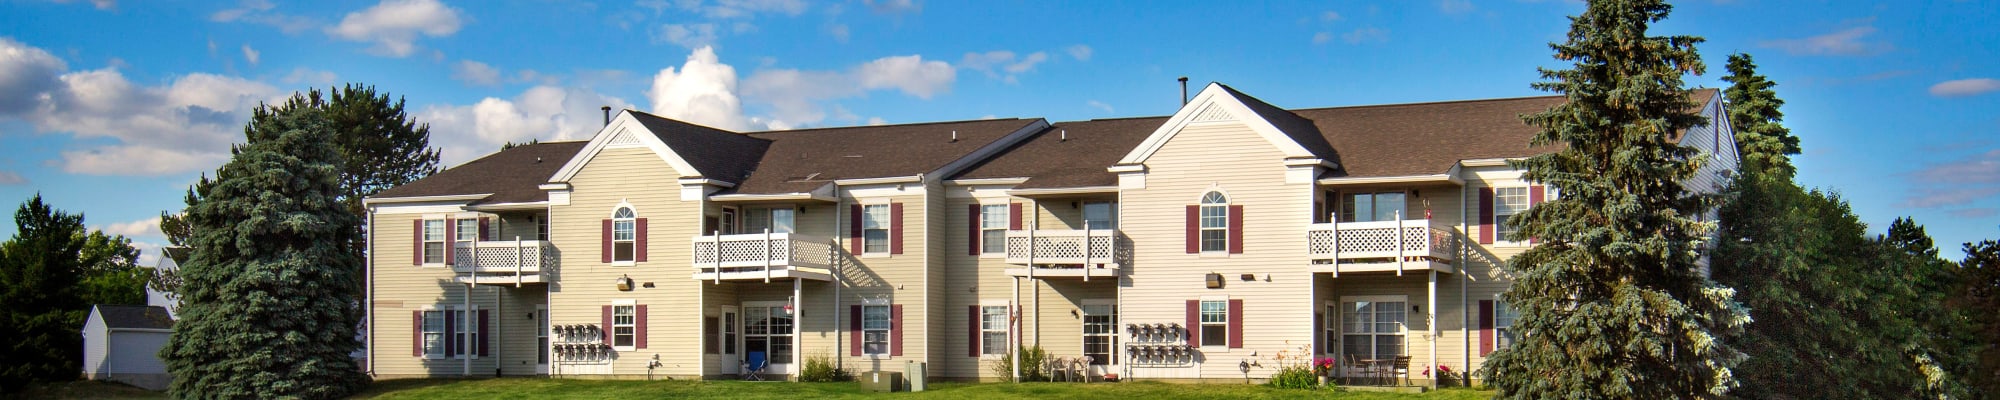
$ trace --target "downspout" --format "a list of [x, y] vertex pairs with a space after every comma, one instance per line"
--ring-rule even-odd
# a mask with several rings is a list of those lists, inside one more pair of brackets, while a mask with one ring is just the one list
[[[1012, 354], [1010, 365], [1012, 372], [1012, 381], [1016, 383], [1021, 382], [1020, 366], [1022, 359], [1021, 347], [1018, 332], [1013, 332], [1008, 343]], [[1013, 293], [1013, 300], [1010, 305], [1009, 315], [1010, 323], [1017, 328], [1021, 325], [1019, 321], [1020, 287], [1020, 277], [1015, 277], [1012, 287]], [[1018, 329], [1010, 329], [1011, 332]]]
[[493, 348], [495, 370], [495, 378], [501, 377], [504, 369], [504, 335], [505, 329], [500, 327], [505, 322], [504, 304], [502, 301], [502, 289], [495, 287], [494, 290], [495, 309], [494, 314], [499, 323], [495, 324], [495, 338], [489, 341], [494, 343]]
[[[462, 297], [464, 306], [458, 316], [458, 328], [461, 333], [471, 329], [473, 320], [470, 313], [474, 313], [471, 297], [471, 292], [475, 284], [474, 281], [475, 277], [470, 267], [466, 275], [467, 285]], [[462, 357], [462, 376], [470, 377], [471, 362], [474, 348], [472, 340], [474, 335], [467, 334], [462, 336], [460, 351], [458, 356]], [[453, 239], [454, 243], [456, 238], [447, 238]]]
[[[835, 365], [844, 365], [844, 358], [848, 352], [840, 351], [847, 347], [844, 341], [853, 339], [843, 335], [846, 330], [841, 328], [841, 321], [842, 313], [839, 306], [840, 300], [839, 291], [843, 283], [841, 279], [841, 267], [846, 264], [843, 258], [836, 258], [833, 266], [834, 282], [834, 300], [833, 304], [834, 324], [833, 328], [836, 342], [833, 353], [836, 359]], [[842, 210], [846, 208], [845, 200], [840, 196], [841, 190], [837, 185], [831, 190], [836, 200], [831, 223], [833, 228], [831, 236], [835, 238], [832, 242], [833, 248], [829, 251], [836, 255], [841, 254], [843, 246], [839, 238], [841, 234], [840, 226]], [[849, 238], [854, 241], [858, 238]]]

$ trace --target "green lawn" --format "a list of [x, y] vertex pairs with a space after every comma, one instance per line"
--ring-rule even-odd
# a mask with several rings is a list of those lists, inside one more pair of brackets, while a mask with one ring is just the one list
[[1149, 382], [1098, 384], [1055, 383], [985, 384], [934, 383], [927, 392], [883, 394], [863, 391], [857, 383], [816, 383], [705, 381], [621, 381], [521, 378], [474, 380], [405, 380], [380, 382], [358, 397], [377, 399], [476, 399], [499, 398], [572, 399], [632, 398], [800, 399], [807, 398], [981, 399], [1040, 398], [1081, 399], [1265, 399], [1320, 398], [1367, 400], [1372, 399], [1439, 399], [1466, 400], [1492, 398], [1493, 392], [1462, 389], [1443, 390], [1420, 395], [1318, 390], [1286, 390], [1253, 385], [1211, 384], [1176, 384]]

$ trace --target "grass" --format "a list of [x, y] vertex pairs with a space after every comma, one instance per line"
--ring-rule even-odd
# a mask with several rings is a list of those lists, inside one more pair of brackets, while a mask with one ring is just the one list
[[[1240, 384], [1177, 384], [1150, 382], [1099, 384], [1055, 383], [1000, 384], [934, 383], [923, 393], [878, 393], [863, 391], [857, 383], [808, 383], [717, 381], [650, 381], [525, 378], [494, 379], [408, 379], [377, 382], [354, 398], [371, 399], [602, 399], [606, 398], [635, 399], [667, 398], [758, 399], [842, 398], [853, 399], [1010, 399], [1047, 398], [1129, 400], [1138, 399], [1300, 399], [1387, 400], [1396, 399], [1457, 400], [1489, 399], [1494, 392], [1465, 389], [1447, 389], [1418, 395], [1330, 390], [1291, 390]], [[23, 398], [46, 399], [165, 399], [166, 394], [115, 383], [96, 381], [76, 381], [36, 386], [20, 394]]]

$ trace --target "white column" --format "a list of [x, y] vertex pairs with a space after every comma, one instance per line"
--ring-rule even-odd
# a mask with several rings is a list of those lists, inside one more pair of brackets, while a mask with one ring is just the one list
[[[1427, 339], [1429, 343], [1429, 368], [1435, 369], [1437, 362], [1437, 345], [1439, 341], [1437, 337], [1441, 331], [1436, 327], [1437, 320], [1437, 281], [1438, 273], [1437, 269], [1431, 269], [1428, 274], [1427, 293], [1429, 311], [1426, 315], [1428, 332]], [[1438, 376], [1432, 376], [1429, 386], [1434, 390], [1437, 386]]]
[[793, 277], [793, 294], [791, 301], [793, 333], [792, 331], [793, 365], [792, 380], [796, 381], [803, 365], [802, 358], [803, 317], [802, 286], [803, 278]]

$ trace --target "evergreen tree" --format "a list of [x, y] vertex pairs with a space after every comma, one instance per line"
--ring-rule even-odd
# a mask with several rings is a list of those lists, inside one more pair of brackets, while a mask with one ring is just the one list
[[1671, 136], [1705, 123], [1681, 76], [1704, 71], [1694, 45], [1703, 39], [1689, 36], [1648, 36], [1647, 26], [1666, 17], [1671, 7], [1657, 0], [1591, 1], [1582, 15], [1573, 18], [1567, 43], [1552, 44], [1557, 59], [1576, 63], [1570, 70], [1541, 70], [1545, 80], [1533, 87], [1567, 96], [1565, 103], [1522, 118], [1540, 129], [1531, 143], [1538, 146], [1563, 145], [1560, 150], [1521, 161], [1525, 178], [1559, 189], [1561, 196], [1511, 218], [1509, 223], [1519, 227], [1514, 239], [1542, 238], [1538, 245], [1507, 261], [1505, 268], [1516, 280], [1502, 298], [1519, 309], [1520, 341], [1489, 356], [1484, 373], [1503, 397], [1525, 399], [1562, 398], [1675, 398], [1721, 396], [1736, 385], [1732, 370], [1743, 355], [1722, 341], [1750, 321], [1730, 289], [1713, 284], [1699, 269], [1703, 236], [1713, 228], [1690, 217], [1707, 211], [1713, 199], [1681, 187], [1700, 167], [1695, 150], [1678, 145]]
[[86, 243], [78, 238], [84, 236], [83, 216], [54, 209], [37, 194], [18, 208], [14, 220], [17, 225], [16, 236], [0, 245], [0, 338], [6, 338], [0, 347], [0, 385], [0, 393], [17, 392], [30, 382], [73, 380], [81, 371], [82, 341], [77, 329], [83, 324], [87, 307], [77, 295], [75, 289], [86, 268], [80, 256]]
[[1874, 239], [1880, 251], [1872, 269], [1875, 273], [1864, 284], [1875, 303], [1879, 304], [1882, 320], [1876, 334], [1884, 336], [1882, 341], [1898, 351], [1904, 362], [1880, 366], [1890, 375], [1884, 389], [1917, 394], [1933, 398], [1963, 398], [1967, 394], [1960, 378], [1970, 372], [1974, 353], [1979, 351], [1973, 338], [1974, 327], [1954, 309], [1945, 306], [1949, 295], [1957, 286], [1957, 266], [1939, 257], [1939, 253], [1923, 227], [1906, 216], [1893, 221], [1886, 235]]
[[1743, 173], [1758, 173], [1789, 180], [1795, 170], [1787, 156], [1800, 153], [1799, 139], [1791, 134], [1781, 123], [1783, 114], [1778, 110], [1784, 103], [1773, 90], [1776, 84], [1756, 72], [1756, 67], [1750, 55], [1739, 53], [1730, 56], [1726, 66], [1730, 74], [1721, 78], [1731, 84], [1724, 92], [1728, 105], [1728, 113], [1741, 156]]
[[197, 184], [199, 201], [187, 210], [186, 221], [193, 226], [192, 257], [182, 268], [182, 318], [161, 354], [175, 378], [169, 394], [184, 398], [337, 398], [350, 394], [368, 382], [350, 353], [359, 347], [355, 328], [361, 314], [356, 299], [361, 259], [344, 245], [360, 220], [340, 203], [342, 159], [325, 114], [297, 96], [280, 107], [259, 107], [245, 130], [246, 143], [232, 148], [233, 158], [218, 170], [215, 178]]
[[1953, 297], [1948, 303], [1966, 319], [1970, 328], [1970, 338], [1973, 359], [1965, 380], [1975, 393], [1991, 398], [2000, 398], [2000, 313], [1993, 312], [2000, 309], [2000, 242], [1993, 240], [1986, 240], [1976, 243], [1964, 243], [1963, 248], [1966, 256], [1960, 263], [1960, 286], [1952, 290]]

